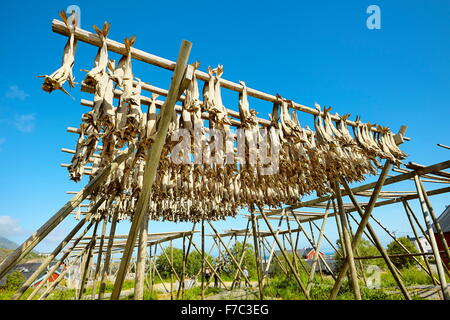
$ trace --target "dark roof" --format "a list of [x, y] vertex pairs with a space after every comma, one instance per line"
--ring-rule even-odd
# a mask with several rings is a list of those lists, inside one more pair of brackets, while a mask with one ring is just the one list
[[[443, 232], [450, 232], [450, 205], [449, 205], [437, 219], [440, 225]], [[434, 231], [436, 231], [434, 227], [433, 226]]]
[[[39, 262], [37, 263], [26, 263], [18, 264], [13, 268], [1, 279], [0, 280], [0, 286], [5, 286], [6, 282], [7, 275], [13, 272], [18, 271], [22, 273], [22, 274], [25, 278], [25, 280], [29, 278], [39, 267], [42, 264]], [[44, 270], [38, 277], [39, 278], [43, 276], [47, 271], [48, 270]], [[48, 267], [50, 268], [55, 264], [52, 264]]]
[[[337, 271], [336, 266], [337, 268], [336, 261], [337, 260], [330, 258], [326, 258], [324, 259], [333, 273]], [[318, 261], [320, 262], [316, 264], [316, 271], [322, 270], [320, 271], [324, 272], [328, 272], [328, 271], [325, 265], [322, 261]], [[311, 267], [313, 263], [313, 260], [305, 260], [306, 263]]]

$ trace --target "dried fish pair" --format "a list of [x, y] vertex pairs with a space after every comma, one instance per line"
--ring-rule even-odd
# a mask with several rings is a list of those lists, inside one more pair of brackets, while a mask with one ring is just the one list
[[69, 95], [69, 94], [63, 87], [64, 83], [67, 81], [72, 89], [75, 85], [75, 81], [72, 70], [74, 65], [75, 59], [75, 53], [77, 44], [77, 40], [75, 39], [76, 23], [76, 19], [69, 19], [65, 11], [61, 11], [59, 15], [68, 28], [70, 35], [68, 40], [64, 48], [64, 53], [61, 67], [54, 72], [50, 75], [39, 76], [44, 78], [44, 81], [42, 87], [43, 90], [50, 93], [55, 90], [61, 90], [65, 93]]

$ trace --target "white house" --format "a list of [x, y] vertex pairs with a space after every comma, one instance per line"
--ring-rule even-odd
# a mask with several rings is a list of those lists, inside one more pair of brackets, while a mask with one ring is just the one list
[[423, 250], [427, 253], [432, 252], [432, 248], [430, 244], [425, 237], [422, 236], [417, 239], [414, 237], [409, 237], [408, 235], [408, 239], [414, 244], [418, 251], [419, 252], [421, 252], [420, 245], [419, 247], [419, 242], [421, 243]]

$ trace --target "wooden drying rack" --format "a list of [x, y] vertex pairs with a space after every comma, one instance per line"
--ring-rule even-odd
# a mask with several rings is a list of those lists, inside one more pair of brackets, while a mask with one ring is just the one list
[[[131, 48], [131, 58], [156, 66], [173, 71], [176, 65], [175, 62], [146, 52], [135, 48]], [[101, 48], [102, 43], [99, 37], [93, 33], [76, 27], [75, 34], [75, 39]], [[276, 102], [280, 100], [276, 96], [247, 87], [247, 94], [252, 97], [269, 102]], [[126, 55], [125, 45], [119, 42], [109, 39], [106, 40], [108, 50], [122, 55]], [[66, 36], [70, 35], [68, 27], [60, 20], [54, 19], [52, 22], [52, 28], [53, 32]], [[221, 88], [225, 88], [237, 92], [242, 92], [244, 86], [222, 78], [220, 80]], [[319, 110], [294, 102], [288, 106], [302, 112], [312, 115], [319, 115]], [[167, 96], [168, 91], [142, 82], [142, 89], [154, 93], [164, 96]], [[199, 70], [195, 70], [196, 78], [207, 82], [210, 78], [208, 73]], [[227, 108], [226, 110], [229, 116], [239, 119], [239, 112]], [[271, 123], [268, 119], [257, 118], [259, 124], [263, 126], [267, 126]], [[396, 142], [400, 143], [404, 140], [409, 141], [410, 137], [396, 136]], [[141, 97], [141, 104], [149, 104], [150, 99], [147, 97]], [[350, 126], [356, 127], [357, 123], [348, 119], [344, 121]], [[338, 121], [341, 119], [336, 115], [331, 115], [332, 121]], [[92, 88], [84, 86], [82, 88], [83, 91], [92, 92]], [[240, 121], [232, 120], [232, 125], [240, 126]], [[181, 113], [181, 107], [176, 105], [176, 111]], [[115, 93], [116, 98], [121, 95], [118, 89]], [[378, 132], [377, 127], [371, 127], [371, 131]], [[161, 106], [163, 102], [158, 102], [157, 107]], [[90, 103], [83, 100], [84, 105]], [[324, 116], [324, 112], [320, 112], [320, 116]], [[203, 113], [203, 117], [206, 118], [207, 113]], [[178, 100], [182, 101], [185, 97], [182, 97]]]

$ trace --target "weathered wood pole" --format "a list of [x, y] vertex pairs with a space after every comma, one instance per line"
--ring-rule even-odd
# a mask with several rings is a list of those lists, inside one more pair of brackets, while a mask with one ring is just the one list
[[204, 287], [205, 265], [204, 261], [205, 257], [205, 236], [204, 219], [202, 219], [201, 232], [201, 257], [202, 261], [201, 268], [201, 300], [204, 300]]
[[356, 300], [362, 300], [358, 281], [356, 268], [354, 260], [354, 254], [349, 234], [349, 230], [347, 224], [345, 216], [346, 215], [341, 195], [340, 189], [340, 185], [336, 179], [334, 184], [334, 188], [335, 196], [337, 200], [340, 220], [343, 236], [343, 242], [345, 249], [346, 254], [345, 258], [344, 263], [334, 285], [332, 292], [329, 299], [334, 299], [337, 294], [339, 290], [340, 285], [345, 275], [348, 270], [350, 271], [350, 279]]
[[[400, 277], [400, 275], [397, 269], [392, 262], [387, 253], [387, 252], [382, 245], [375, 232], [368, 221], [366, 226], [373, 241], [377, 249], [380, 253], [387, 265], [390, 271], [398, 285], [402, 293], [406, 300], [412, 300], [403, 282]], [[345, 179], [342, 179], [342, 183], [358, 213], [359, 213], [360, 217], [364, 217], [364, 213], [359, 203], [350, 188]]]
[[34, 233], [13, 252], [0, 264], [0, 279], [10, 271], [12, 267], [24, 257], [57, 226], [87, 197], [88, 197], [95, 188], [105, 181], [109, 174], [117, 168], [131, 153], [127, 153], [119, 156], [110, 164], [104, 168], [99, 170], [95, 177], [81, 190], [71, 199], [53, 216], [41, 227]]
[[[184, 270], [183, 279], [185, 278], [185, 274], [189, 256], [191, 246], [192, 242], [194, 236], [196, 223], [194, 221], [193, 225], [189, 239], [189, 241], [187, 249], [183, 257], [183, 266]], [[185, 286], [184, 279], [183, 282], [181, 284], [181, 296], [183, 300], [184, 298], [184, 292]], [[180, 289], [179, 287], [177, 294], [177, 300], [178, 298], [180, 293]], [[184, 247], [184, 242], [183, 245]]]
[[244, 274], [239, 264], [233, 254], [232, 254], [220, 235], [210, 221], [208, 221], [209, 224], [214, 233], [216, 234], [219, 240], [222, 244], [228, 255], [232, 260], [233, 262], [237, 267], [240, 273], [243, 275], [244, 279], [249, 286], [251, 286], [251, 284], [249, 280]]
[[148, 231], [148, 213], [145, 213], [144, 219], [143, 219], [139, 233], [139, 242], [137, 262], [135, 279], [134, 298], [136, 300], [143, 300], [144, 290], [145, 277], [146, 263], [147, 239]]
[[[300, 230], [305, 236], [311, 247], [314, 247], [314, 243], [307, 233], [305, 229], [302, 227], [301, 223], [296, 216], [297, 215], [293, 215], [298, 225]], [[324, 264], [328, 271], [335, 280], [336, 278], [332, 270], [324, 258], [320, 255], [319, 254], [319, 258], [323, 264]], [[305, 267], [304, 264], [304, 263], [299, 264], [305, 269], [305, 273], [306, 272], [308, 272]], [[329, 241], [325, 235], [323, 233], [324, 239]], [[332, 243], [330, 241], [331, 246], [333, 247]], [[313, 224], [320, 230], [314, 223]], [[338, 252], [337, 250], [334, 251]]]
[[[413, 220], [409, 211], [409, 205], [408, 205], [406, 200], [405, 199], [402, 203], [409, 222], [414, 235], [417, 240], [417, 242], [419, 249], [421, 253], [426, 253], [421, 242], [420, 240], [419, 242], [419, 236], [415, 227], [414, 224]], [[424, 256], [424, 261], [429, 272], [431, 281], [432, 281], [433, 285], [436, 285], [437, 283], [432, 275], [432, 270], [430, 265], [426, 256]]]
[[[103, 222], [99, 247], [97, 256], [97, 260], [96, 267], [93, 277], [93, 283], [92, 288], [91, 299], [93, 300], [95, 299], [97, 284], [97, 280], [101, 267], [103, 254], [104, 236], [105, 238], [106, 229], [108, 222], [109, 221], [105, 218]], [[111, 205], [112, 201], [110, 201]]]
[[[373, 210], [375, 206], [378, 196], [384, 184], [389, 171], [393, 165], [390, 161], [386, 161], [381, 173], [376, 183], [368, 204], [365, 208], [365, 211], [361, 218], [360, 223], [354, 237], [351, 247], [357, 247]], [[330, 295], [330, 299], [335, 299], [339, 291], [344, 276], [348, 269], [349, 265], [349, 259], [345, 260], [334, 286]], [[339, 210], [343, 210], [342, 199], [337, 199], [338, 201]], [[339, 186], [335, 187], [339, 196], [340, 196], [340, 190]], [[403, 132], [406, 130], [404, 128]]]
[[434, 236], [433, 226], [433, 222], [428, 208], [425, 201], [424, 192], [420, 184], [419, 177], [416, 175], [414, 178], [416, 186], [419, 196], [420, 202], [430, 241], [431, 246], [435, 257], [436, 265], [443, 295], [445, 300], [450, 300], [450, 288], [448, 287], [440, 254], [438, 248], [436, 240]]
[[87, 279], [89, 272], [90, 274], [91, 261], [93, 257], [95, 245], [96, 243], [96, 237], [98, 225], [100, 220], [97, 220], [95, 223], [91, 241], [88, 245], [88, 250], [87, 250], [85, 259], [84, 266], [81, 277], [81, 283], [79, 293], [77, 299], [80, 300], [83, 298], [84, 293], [86, 284], [88, 279]]
[[72, 245], [62, 256], [58, 261], [47, 273], [43, 280], [32, 292], [27, 298], [27, 300], [31, 300], [39, 291], [47, 280], [57, 269], [60, 265], [69, 255], [74, 249], [88, 231], [89, 231], [93, 224], [93, 222], [90, 222], [88, 226], [84, 229], [81, 235], [76, 239]]
[[[250, 223], [250, 219], [248, 219], [245, 231], [244, 238], [242, 245], [242, 249], [240, 253], [239, 252], [239, 257], [240, 257], [238, 262], [240, 267], [242, 264], [243, 260], [245, 256], [245, 250], [247, 242], [247, 238], [249, 225]], [[238, 269], [236, 269], [236, 271], [234, 275], [232, 284], [231, 285], [231, 290], [236, 286], [237, 282], [237, 277], [239, 273]]]
[[139, 228], [142, 222], [143, 217], [149, 203], [151, 191], [159, 164], [163, 147], [165, 143], [169, 125], [173, 117], [175, 111], [174, 106], [181, 94], [182, 84], [185, 74], [187, 64], [192, 44], [190, 42], [183, 40], [181, 46], [171, 83], [169, 88], [167, 98], [161, 108], [157, 132], [155, 139], [150, 148], [144, 171], [143, 186], [138, 199], [135, 212], [129, 234], [123, 254], [111, 297], [111, 301], [119, 299], [126, 273], [127, 268], [132, 255]]
[[306, 289], [309, 294], [313, 283], [316, 266], [319, 259], [320, 253], [321, 244], [325, 230], [326, 223], [329, 212], [330, 201], [328, 201], [323, 220], [316, 247], [313, 249], [315, 250], [312, 264], [306, 288]]
[[261, 209], [261, 215], [263, 218], [279, 248], [291, 271], [293, 273], [296, 280], [304, 294], [307, 300], [310, 300], [309, 294], [303, 284], [297, 272], [291, 262], [285, 251], [283, 250], [282, 245], [280, 242], [268, 220], [264, 212]]
[[106, 278], [108, 274], [109, 276], [110, 270], [110, 265], [111, 261], [112, 249], [114, 241], [115, 234], [119, 208], [117, 206], [114, 210], [112, 219], [110, 227], [107, 250], [105, 256], [105, 260], [102, 272], [102, 276], [101, 276], [99, 292], [98, 299], [101, 300], [103, 299], [106, 288]]
[[[258, 237], [258, 233], [256, 229], [256, 219], [253, 210], [250, 211], [251, 216], [252, 228], [254, 246], [255, 254], [256, 265], [258, 281], [258, 287], [260, 296], [260, 300], [264, 300], [264, 295], [262, 279], [261, 268], [261, 263], [259, 255], [259, 250]], [[262, 208], [260, 208], [261, 213], [262, 212]]]
[[23, 294], [40, 275], [45, 271], [47, 267], [55, 258], [60, 252], [71, 240], [86, 222], [86, 217], [84, 217], [72, 230], [61, 242], [36, 270], [21, 286], [13, 296], [10, 300], [16, 300], [20, 298]]
[[[417, 190], [420, 187], [422, 191], [422, 195], [426, 205], [428, 209], [429, 214], [433, 222], [434, 228], [435, 228], [444, 249], [445, 254], [447, 257], [448, 261], [450, 261], [450, 250], [448, 244], [444, 235], [440, 224], [436, 216], [432, 205], [426, 192], [422, 182], [420, 176], [416, 176], [415, 179], [416, 186]], [[446, 266], [447, 270], [449, 269], [449, 266]]]

